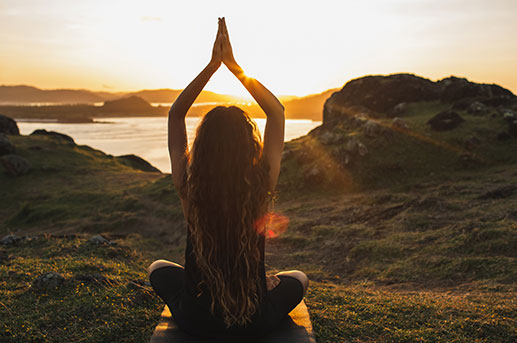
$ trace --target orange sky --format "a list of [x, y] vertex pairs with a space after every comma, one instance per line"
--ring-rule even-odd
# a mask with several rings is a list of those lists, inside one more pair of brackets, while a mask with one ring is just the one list
[[[178, 1], [164, 0], [130, 1], [1, 0], [0, 5], [0, 84], [29, 84], [44, 88], [83, 88], [111, 91], [151, 88], [184, 88], [208, 61], [217, 27], [217, 16], [226, 16], [236, 58], [248, 74], [257, 78], [277, 94], [303, 95], [341, 86], [349, 79], [369, 74], [408, 72], [435, 79], [451, 75], [464, 76], [476, 82], [498, 83], [517, 94], [517, 0], [471, 0], [309, 1]], [[243, 87], [223, 68], [207, 85], [207, 89], [221, 93], [244, 95]]]

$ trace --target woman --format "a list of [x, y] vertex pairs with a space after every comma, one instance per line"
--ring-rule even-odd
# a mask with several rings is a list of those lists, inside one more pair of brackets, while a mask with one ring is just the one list
[[[150, 281], [157, 294], [166, 302], [179, 327], [193, 334], [208, 337], [256, 337], [273, 330], [302, 299], [308, 287], [308, 278], [300, 271], [282, 272], [266, 278], [264, 264], [265, 227], [267, 207], [278, 179], [284, 139], [284, 108], [275, 96], [256, 80], [247, 77], [234, 58], [224, 18], [219, 20], [219, 27], [210, 62], [179, 96], [169, 111], [169, 149], [172, 167], [173, 182], [180, 195], [183, 211], [188, 224], [185, 268], [178, 264], [163, 260], [154, 261], [149, 268]], [[263, 146], [255, 123], [245, 112], [236, 107], [216, 107], [207, 113], [198, 128], [192, 151], [188, 151], [185, 121], [186, 113], [210, 78], [223, 62], [240, 81], [267, 114]]]

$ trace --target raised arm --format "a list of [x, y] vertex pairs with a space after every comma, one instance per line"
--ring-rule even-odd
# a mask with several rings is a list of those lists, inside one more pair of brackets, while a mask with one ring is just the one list
[[182, 189], [188, 156], [188, 144], [186, 131], [185, 118], [189, 109], [209, 80], [222, 63], [222, 21], [219, 19], [219, 27], [216, 39], [213, 48], [211, 61], [208, 64], [200, 73], [182, 92], [175, 101], [171, 107], [168, 118], [168, 145], [171, 162], [172, 175], [174, 184], [178, 191]]
[[237, 77], [263, 110], [267, 117], [264, 135], [263, 158], [265, 158], [269, 165], [270, 186], [271, 190], [274, 190], [279, 176], [284, 140], [285, 119], [283, 106], [277, 98], [264, 86], [258, 81], [245, 75], [243, 69], [239, 66], [235, 60], [230, 42], [225, 20], [226, 19], [222, 18], [222, 38], [223, 62], [233, 74]]

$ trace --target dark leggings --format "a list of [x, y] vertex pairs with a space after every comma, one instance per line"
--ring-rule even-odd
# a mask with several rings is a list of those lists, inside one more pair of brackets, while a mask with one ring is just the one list
[[[185, 271], [182, 267], [170, 266], [166, 266], [154, 270], [150, 275], [150, 281], [153, 288], [168, 306], [179, 327], [193, 334], [204, 336], [210, 336], [219, 335], [211, 330], [207, 332], [200, 331], [200, 327], [209, 327], [212, 326], [200, 318], [207, 318], [205, 313], [201, 313], [192, 315], [192, 311], [187, 315], [185, 314], [189, 312], [185, 307], [187, 302], [185, 299], [187, 292], [185, 292]], [[265, 299], [265, 313], [259, 317], [249, 326], [249, 330], [242, 329], [236, 330], [242, 335], [264, 335], [273, 330], [281, 321], [287, 317], [288, 313], [298, 305], [303, 298], [304, 291], [302, 283], [296, 278], [288, 276], [279, 275], [280, 283], [273, 289], [267, 292]]]

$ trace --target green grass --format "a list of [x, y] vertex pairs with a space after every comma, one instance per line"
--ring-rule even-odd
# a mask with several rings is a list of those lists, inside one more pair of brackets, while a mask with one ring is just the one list
[[[338, 168], [330, 147], [321, 145], [310, 135], [287, 144], [294, 154], [283, 163], [275, 211], [289, 220], [289, 228], [277, 238], [269, 239], [266, 246], [266, 268], [271, 271], [298, 269], [305, 271], [312, 281], [307, 300], [318, 342], [508, 342], [516, 340], [517, 220], [517, 191], [498, 198], [489, 195], [503, 186], [517, 185], [517, 140], [498, 142], [494, 135], [505, 127], [498, 118], [476, 117], [461, 113], [468, 121], [452, 132], [431, 132], [424, 122], [444, 106], [437, 103], [410, 104], [405, 118], [414, 134], [395, 133], [390, 139], [371, 139], [344, 126], [337, 128], [345, 134], [355, 135], [368, 146], [369, 154], [346, 168]], [[163, 305], [149, 288], [136, 286], [130, 281], [146, 279], [145, 266], [160, 257], [183, 263], [185, 231], [180, 203], [169, 175], [139, 171], [121, 163], [111, 156], [87, 147], [66, 144], [49, 137], [10, 137], [20, 155], [32, 162], [33, 169], [29, 174], [14, 178], [0, 172], [2, 203], [0, 207], [0, 232], [37, 235], [38, 239], [24, 240], [13, 246], [0, 246], [0, 342], [48, 342], [146, 342], [156, 324]], [[47, 271], [60, 272], [67, 281], [56, 290], [37, 291], [30, 287], [32, 280]], [[106, 233], [117, 239], [120, 245], [103, 247], [86, 244], [86, 236], [58, 238], [42, 234]], [[459, 157], [465, 152], [464, 139], [473, 135], [480, 140], [475, 149], [476, 163], [464, 164]], [[326, 185], [307, 181], [303, 173], [315, 166], [323, 166]], [[81, 282], [75, 277], [99, 273], [109, 279], [109, 283]]]
[[[68, 226], [74, 227], [74, 231], [101, 232], [139, 231], [145, 225], [151, 225], [156, 231], [165, 230], [169, 223], [181, 216], [181, 207], [172, 185], [169, 181], [170, 177], [157, 173], [142, 172], [126, 165], [111, 156], [85, 146], [65, 144], [59, 139], [42, 136], [10, 136], [11, 141], [15, 144], [18, 154], [30, 161], [33, 167], [31, 173], [16, 178], [0, 173], [0, 188], [2, 189], [3, 205], [0, 209], [0, 232], [6, 233], [10, 231], [22, 229], [27, 230], [36, 229], [37, 232], [52, 232]], [[140, 220], [151, 216], [155, 219], [152, 223]]]
[[[99, 246], [87, 242], [86, 238], [75, 237], [61, 238], [40, 235], [28, 240], [23, 240], [12, 246], [1, 247], [0, 254], [3, 260], [0, 266], [0, 310], [0, 342], [147, 342], [163, 306], [150, 287], [139, 285], [147, 279], [146, 268], [148, 263], [131, 249], [122, 245]], [[36, 277], [51, 271], [57, 272], [65, 278], [65, 282], [55, 289], [45, 290], [34, 289], [31, 284]], [[93, 275], [100, 274], [107, 278], [107, 282], [86, 281], [76, 277]]]
[[446, 292], [381, 290], [366, 286], [337, 286], [313, 282], [307, 296], [307, 302], [318, 342], [483, 342], [512, 342], [517, 340], [517, 304], [513, 293], [476, 292], [462, 293]]
[[[458, 112], [465, 120], [460, 126], [452, 130], [439, 132], [431, 130], [427, 121], [434, 115], [450, 106], [436, 102], [410, 103], [403, 117], [410, 129], [406, 131], [391, 130], [391, 134], [370, 137], [365, 134], [364, 129], [345, 121], [335, 125], [331, 131], [346, 137], [342, 143], [327, 145], [321, 144], [315, 135], [308, 135], [285, 144], [287, 148], [293, 152], [291, 157], [285, 159], [280, 179], [280, 188], [292, 191], [302, 185], [310, 189], [317, 189], [324, 186], [331, 191], [354, 191], [406, 185], [418, 182], [423, 178], [448, 180], [453, 173], [479, 171], [496, 165], [513, 164], [517, 163], [517, 140], [497, 141], [497, 134], [507, 130], [507, 122], [500, 116], [474, 116], [462, 111]], [[351, 156], [351, 162], [347, 165], [343, 165], [333, 152], [343, 148], [350, 137], [358, 138], [369, 150], [365, 156]], [[314, 167], [319, 167], [322, 171], [321, 181], [306, 181], [303, 176]], [[387, 128], [391, 128], [392, 118], [379, 118], [374, 121]], [[473, 145], [469, 146], [466, 141], [474, 139]], [[350, 115], [358, 113], [352, 111]]]

